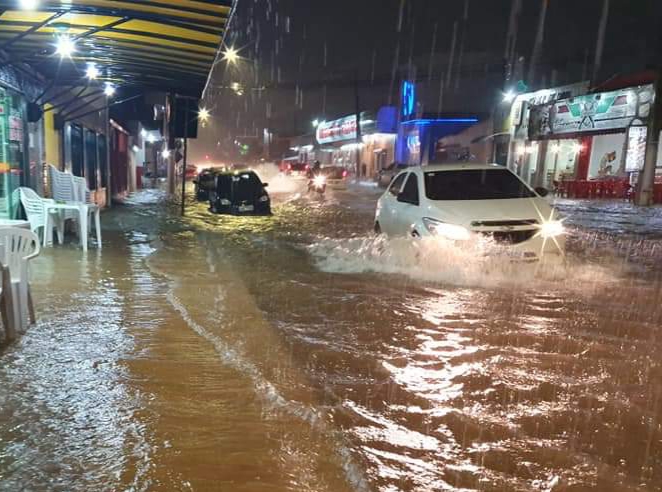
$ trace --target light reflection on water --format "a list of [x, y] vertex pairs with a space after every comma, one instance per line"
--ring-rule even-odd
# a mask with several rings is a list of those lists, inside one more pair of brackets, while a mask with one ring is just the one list
[[[660, 280], [639, 280], [615, 261], [588, 267], [580, 260], [570, 279], [526, 277], [515, 282], [484, 283], [476, 271], [459, 281], [432, 271], [426, 282], [373, 261], [367, 269], [354, 245], [371, 247], [369, 201], [364, 196], [357, 207], [340, 192], [325, 202], [276, 194], [273, 218], [238, 218], [208, 215], [204, 204], [192, 204], [184, 222], [165, 214], [167, 207], [144, 194], [139, 208], [111, 212], [109, 243], [100, 256], [59, 248], [43, 256], [38, 280], [40, 325], [0, 356], [0, 407], [0, 490], [51, 488], [165, 490], [429, 490], [655, 490], [662, 481], [660, 326]], [[63, 276], [59, 265], [74, 265]]]

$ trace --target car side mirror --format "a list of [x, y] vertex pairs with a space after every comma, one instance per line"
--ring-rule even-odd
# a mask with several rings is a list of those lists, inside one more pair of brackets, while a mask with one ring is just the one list
[[265, 188], [269, 186], [269, 183], [264, 183], [261, 185]]
[[538, 195], [542, 197], [546, 197], [549, 193], [549, 192], [546, 188], [542, 187], [538, 187], [534, 188], [534, 190]]

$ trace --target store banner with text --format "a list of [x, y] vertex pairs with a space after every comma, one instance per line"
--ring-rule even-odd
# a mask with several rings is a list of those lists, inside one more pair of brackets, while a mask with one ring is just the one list
[[558, 101], [554, 103], [531, 108], [529, 126], [529, 138], [538, 139], [558, 135], [582, 133], [596, 133], [627, 128], [632, 125], [645, 125], [652, 110], [653, 98], [653, 85], [645, 85], [616, 91], [585, 95]]

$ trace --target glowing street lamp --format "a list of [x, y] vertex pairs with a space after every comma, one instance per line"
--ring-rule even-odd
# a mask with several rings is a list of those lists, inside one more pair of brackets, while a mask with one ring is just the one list
[[167, 148], [163, 150], [161, 154], [164, 159], [166, 159], [170, 157], [171, 153], [171, 151]]
[[75, 41], [71, 39], [68, 35], [65, 34], [58, 37], [56, 47], [56, 53], [62, 58], [70, 58], [75, 50]]
[[104, 93], [107, 97], [111, 97], [115, 94], [116, 90], [115, 86], [112, 84], [108, 82], [107, 82], [104, 89]]
[[37, 0], [20, 0], [19, 3], [21, 9], [26, 10], [34, 10], [38, 7], [39, 1]]
[[227, 47], [225, 51], [223, 53], [223, 59], [229, 63], [232, 64], [236, 64], [239, 58], [238, 51], [233, 47]]
[[97, 79], [100, 73], [98, 69], [94, 63], [89, 63], [86, 70], [86, 76], [89, 80], [93, 80]]
[[204, 107], [203, 107], [199, 109], [198, 114], [198, 118], [201, 122], [205, 123], [209, 120], [210, 114], [208, 110]]

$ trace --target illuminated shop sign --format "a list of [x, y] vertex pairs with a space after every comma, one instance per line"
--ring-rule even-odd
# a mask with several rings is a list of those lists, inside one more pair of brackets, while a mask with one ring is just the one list
[[402, 106], [401, 110], [403, 119], [406, 120], [414, 116], [415, 116], [416, 106], [416, 87], [414, 83], [409, 81], [404, 81], [402, 87]]
[[[351, 115], [336, 120], [328, 121], [324, 121], [318, 124], [316, 131], [316, 139], [319, 144], [322, 144], [355, 139], [357, 138], [356, 125], [356, 115]], [[371, 128], [374, 127], [374, 120], [366, 119], [367, 113], [361, 113], [361, 127], [364, 131], [368, 125], [372, 125]]]
[[596, 94], [592, 94], [558, 101], [552, 104], [540, 106], [531, 109], [529, 128], [530, 138], [538, 138], [554, 135], [594, 132], [609, 130], [623, 129], [633, 124], [644, 124], [651, 112], [653, 100], [653, 88], [651, 84], [645, 86]]

